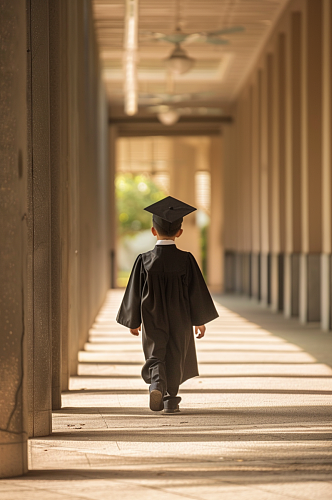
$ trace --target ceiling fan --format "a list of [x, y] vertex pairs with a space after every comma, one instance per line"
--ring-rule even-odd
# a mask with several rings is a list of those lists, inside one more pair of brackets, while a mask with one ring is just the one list
[[236, 26], [217, 30], [208, 32], [202, 32], [187, 34], [183, 33], [180, 27], [178, 26], [173, 34], [168, 35], [163, 33], [151, 32], [147, 32], [154, 40], [159, 41], [163, 41], [177, 45], [183, 43], [204, 42], [215, 45], [221, 45], [228, 44], [229, 40], [225, 38], [219, 38], [219, 36], [228, 35], [233, 33], [242, 32], [246, 29], [242, 26]]
[[207, 32], [200, 32], [188, 34], [183, 33], [180, 26], [179, 13], [180, 5], [178, 0], [177, 4], [176, 17], [176, 28], [174, 33], [169, 35], [164, 33], [152, 32], [145, 32], [156, 41], [164, 41], [170, 43], [175, 44], [175, 48], [170, 55], [165, 61], [169, 69], [175, 74], [183, 74], [190, 70], [196, 61], [187, 55], [186, 51], [181, 47], [180, 43], [204, 42], [215, 45], [224, 45], [229, 43], [228, 39], [218, 37], [244, 31], [244, 26], [235, 26]]

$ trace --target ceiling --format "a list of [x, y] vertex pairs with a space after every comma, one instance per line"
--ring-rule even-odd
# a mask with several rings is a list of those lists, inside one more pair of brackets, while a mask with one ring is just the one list
[[[267, 40], [280, 14], [288, 0], [139, 0], [138, 39], [138, 84], [139, 94], [171, 92], [177, 94], [187, 94], [191, 92], [206, 92], [194, 105], [212, 106], [222, 108], [234, 100], [243, 82], [249, 73], [261, 49]], [[107, 88], [111, 111], [121, 113], [123, 108], [123, 98], [124, 76], [123, 72], [125, 0], [93, 0], [93, 6], [96, 30], [103, 70], [103, 75]], [[184, 75], [173, 77], [171, 82], [163, 61], [170, 54], [175, 45], [162, 41], [153, 41], [149, 31], [171, 34], [175, 31], [177, 14], [183, 33], [192, 33], [215, 30], [235, 26], [243, 26], [245, 31], [227, 35], [228, 45], [211, 45], [201, 41], [183, 45], [189, 56], [197, 60], [194, 68]], [[145, 112], [145, 103], [141, 100], [139, 104], [139, 115]], [[192, 104], [190, 95], [187, 102]], [[183, 106], [185, 102], [181, 102], [178, 106]]]

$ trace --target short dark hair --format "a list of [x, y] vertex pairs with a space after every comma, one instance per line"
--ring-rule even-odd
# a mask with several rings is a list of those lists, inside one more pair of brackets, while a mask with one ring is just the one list
[[174, 228], [168, 231], [167, 231], [158, 224], [157, 222], [153, 221], [153, 226], [160, 236], [172, 237], [176, 235], [179, 230], [181, 229], [182, 223], [183, 222], [179, 222], [179, 224]]

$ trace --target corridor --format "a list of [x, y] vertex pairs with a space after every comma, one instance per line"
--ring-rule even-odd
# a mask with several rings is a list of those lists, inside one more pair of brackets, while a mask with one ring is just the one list
[[27, 476], [1, 481], [0, 500], [79, 499], [103, 500], [117, 498], [128, 500], [145, 498], [163, 500], [191, 499], [258, 500], [305, 499], [331, 500], [332, 496], [331, 465], [331, 415], [332, 369], [326, 363], [331, 363], [332, 339], [315, 325], [301, 326], [295, 319], [289, 320], [265, 310], [248, 299], [231, 296], [216, 298], [220, 317], [208, 325], [206, 337], [197, 342], [200, 376], [181, 385], [181, 413], [176, 415], [153, 414], [148, 408], [148, 391], [139, 374], [143, 360], [139, 338], [134, 337], [114, 320], [122, 295], [122, 291], [110, 291], [90, 331], [89, 340], [79, 355], [79, 375], [70, 378], [70, 390], [62, 394], [62, 409], [53, 412], [53, 434], [47, 437], [31, 439], [29, 443], [29, 472]]

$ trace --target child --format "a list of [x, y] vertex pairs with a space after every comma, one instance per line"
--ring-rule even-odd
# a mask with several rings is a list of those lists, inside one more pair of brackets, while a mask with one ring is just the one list
[[178, 250], [175, 244], [175, 238], [180, 237], [183, 231], [181, 227], [184, 216], [197, 209], [170, 196], [144, 209], [153, 214], [152, 234], [157, 237], [157, 243], [153, 250], [139, 255], [135, 261], [117, 318], [117, 322], [129, 328], [132, 335], [138, 336], [141, 328], [144, 355], [146, 361], [142, 370], [142, 376], [145, 382], [150, 384], [150, 410], [171, 413], [178, 412], [181, 398], [177, 396], [179, 385], [186, 380], [198, 375], [198, 371], [193, 330], [194, 325], [196, 338], [202, 338], [206, 332], [204, 324], [219, 317], [200, 270], [195, 259], [191, 253]]

